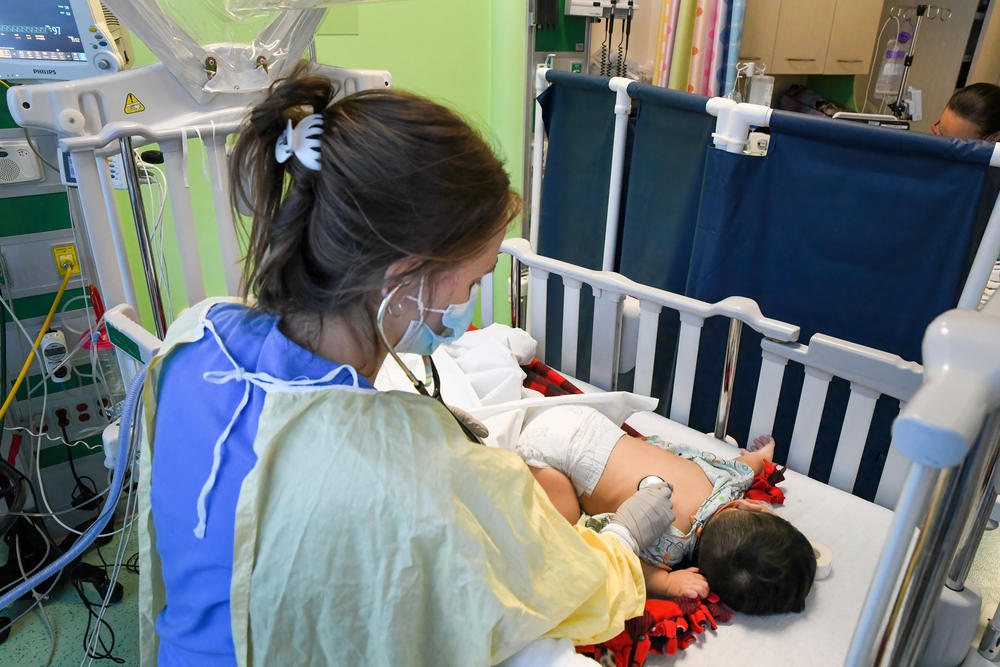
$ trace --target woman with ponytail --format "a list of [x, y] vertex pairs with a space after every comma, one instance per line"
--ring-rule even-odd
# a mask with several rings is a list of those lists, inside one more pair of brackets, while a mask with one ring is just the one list
[[375, 390], [371, 384], [391, 348], [424, 354], [465, 331], [476, 302], [478, 283], [494, 267], [501, 239], [521, 205], [498, 158], [467, 124], [446, 108], [414, 95], [389, 90], [365, 91], [332, 102], [331, 81], [301, 66], [252, 111], [231, 156], [234, 206], [251, 214], [242, 299], [212, 299], [193, 306], [173, 323], [147, 377], [146, 438], [140, 469], [140, 625], [144, 665], [486, 665], [502, 661], [542, 635], [585, 643], [604, 641], [621, 632], [625, 619], [642, 614], [645, 590], [636, 550], [671, 521], [669, 488], [642, 492], [624, 505], [614, 529], [602, 534], [572, 527], [558, 514], [517, 454], [472, 443], [446, 408], [428, 396]]

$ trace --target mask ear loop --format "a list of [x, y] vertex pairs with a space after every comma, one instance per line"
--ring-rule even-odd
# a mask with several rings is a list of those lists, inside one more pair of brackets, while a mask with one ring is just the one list
[[[396, 285], [383, 299], [378, 308], [376, 319], [376, 329], [381, 341], [397, 364], [401, 369], [419, 393], [426, 396], [432, 396], [427, 390], [426, 385], [418, 379], [410, 370], [406, 364], [402, 361], [389, 342], [384, 331], [383, 323], [384, 317], [387, 311], [392, 298], [402, 285]], [[426, 357], [424, 357], [425, 368], [428, 362]], [[436, 368], [435, 371], [435, 386], [437, 385], [436, 378]], [[439, 391], [435, 392], [439, 395]]]
[[441, 396], [439, 375], [435, 364], [430, 356], [422, 355], [425, 369], [429, 368], [434, 387], [434, 394], [428, 392], [425, 383], [418, 380], [394, 350], [392, 345], [388, 341], [383, 328], [383, 320], [391, 299], [402, 285], [398, 285], [383, 298], [379, 306], [376, 317], [376, 330], [383, 344], [398, 365], [419, 393], [437, 400], [451, 414], [466, 436], [471, 441], [478, 444], [484, 444], [482, 439], [471, 430], [444, 402]]

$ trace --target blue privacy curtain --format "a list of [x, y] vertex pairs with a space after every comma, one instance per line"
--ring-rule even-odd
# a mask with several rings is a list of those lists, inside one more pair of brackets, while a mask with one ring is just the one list
[[[716, 119], [705, 111], [707, 97], [641, 84], [631, 84], [628, 89], [629, 95], [639, 103], [630, 158], [621, 233], [619, 271], [635, 281], [677, 293], [685, 292], [701, 193], [705, 158], [711, 146]], [[670, 396], [670, 374], [673, 365], [679, 319], [674, 311], [664, 310], [660, 317], [652, 395], [663, 397]], [[665, 415], [669, 408], [669, 400], [662, 400], [660, 409]]]
[[[539, 96], [548, 142], [542, 185], [538, 243], [537, 251], [543, 255], [593, 269], [601, 269], [608, 199], [610, 170], [613, 139], [615, 93], [608, 88], [608, 78], [561, 72], [550, 70], [546, 75], [551, 86]], [[558, 368], [561, 363], [559, 351], [561, 342], [562, 285], [551, 275], [548, 293], [548, 315], [546, 327], [546, 363]], [[578, 375], [585, 378], [589, 370], [592, 317], [592, 293], [586, 286], [581, 293]]]
[[[802, 342], [817, 331], [919, 360], [923, 331], [934, 317], [955, 305], [983, 229], [982, 202], [992, 144], [954, 140], [777, 111], [771, 117], [771, 139], [768, 156], [761, 158], [710, 150], [705, 165], [703, 188], [685, 293], [710, 302], [735, 294], [755, 299], [766, 315], [802, 326]], [[744, 331], [730, 434], [745, 441], [760, 362], [759, 337]], [[888, 429], [897, 408], [884, 398], [875, 419], [855, 493], [870, 498], [890, 439]], [[831, 386], [811, 475], [824, 480], [828, 475], [846, 403], [847, 386]], [[721, 374], [721, 357], [701, 355], [691, 424], [706, 430], [711, 427]], [[787, 451], [801, 379], [799, 367], [788, 365], [775, 431], [781, 457]], [[725, 338], [725, 327], [711, 322], [705, 327], [702, 350], [720, 349]]]

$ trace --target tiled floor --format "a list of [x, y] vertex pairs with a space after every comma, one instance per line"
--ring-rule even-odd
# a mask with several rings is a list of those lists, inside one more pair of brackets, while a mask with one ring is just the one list
[[[45, 612], [53, 629], [55, 640], [54, 652], [51, 665], [61, 667], [80, 664], [84, 656], [84, 636], [86, 631], [88, 614], [73, 585], [60, 581], [48, 600], [43, 602]], [[40, 614], [35, 609], [14, 625], [8, 640], [0, 646], [0, 667], [41, 667], [45, 665], [50, 651], [50, 638]], [[115, 643], [111, 654], [124, 660], [124, 665], [139, 665], [137, 613], [137, 576], [123, 568], [118, 581], [125, 587], [122, 601], [108, 608], [104, 618], [114, 631]], [[10, 618], [16, 616], [29, 606], [30, 602], [20, 601], [2, 613]], [[109, 564], [119, 544], [116, 539], [100, 549]], [[124, 551], [126, 559], [137, 551], [134, 531]], [[99, 596], [89, 583], [83, 585], [91, 601], [99, 602]], [[89, 563], [100, 564], [96, 551], [91, 548], [84, 560]], [[93, 661], [98, 665], [114, 665], [110, 661]], [[100, 636], [108, 641], [111, 635], [106, 631]]]
[[976, 634], [976, 643], [980, 639], [988, 619], [994, 616], [1000, 603], [1000, 529], [996, 528], [985, 533], [968, 578], [969, 582], [979, 590], [983, 601], [980, 624]]

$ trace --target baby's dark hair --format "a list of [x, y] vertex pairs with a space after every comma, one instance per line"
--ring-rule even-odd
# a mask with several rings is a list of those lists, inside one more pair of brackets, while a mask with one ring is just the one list
[[816, 562], [813, 548], [805, 536], [787, 521], [771, 513], [731, 509], [717, 514], [706, 523], [701, 533], [696, 561], [701, 573], [707, 580], [712, 591], [735, 610], [753, 615], [793, 612], [801, 612], [815, 576]]

